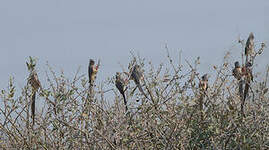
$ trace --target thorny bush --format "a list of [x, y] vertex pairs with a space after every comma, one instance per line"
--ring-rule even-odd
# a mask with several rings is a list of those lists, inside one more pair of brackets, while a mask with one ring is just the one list
[[[197, 69], [200, 63], [199, 57], [193, 62], [186, 61], [185, 72], [183, 66], [174, 63], [167, 50], [168, 66], [161, 64], [157, 67], [141, 58], [135, 55], [129, 65], [129, 70], [136, 63], [142, 66], [144, 76], [143, 89], [149, 98], [147, 99], [139, 90], [135, 90], [135, 85], [131, 80], [127, 86], [126, 94], [129, 109], [126, 113], [122, 98], [114, 85], [114, 77], [109, 79], [94, 87], [94, 91], [89, 98], [88, 78], [78, 72], [72, 80], [65, 78], [64, 73], [56, 74], [49, 65], [46, 74], [46, 84], [41, 83], [43, 87], [38, 91], [37, 98], [39, 105], [36, 109], [35, 124], [32, 124], [30, 109], [31, 105], [31, 89], [28, 83], [22, 88], [21, 93], [15, 93], [17, 90], [11, 78], [7, 89], [1, 90], [0, 126], [0, 149], [7, 149], [13, 148], [20, 149], [269, 149], [269, 105], [267, 84], [269, 69], [268, 67], [264, 76], [255, 75], [252, 89], [245, 103], [245, 117], [242, 116], [240, 109], [241, 100], [238, 91], [237, 80], [230, 75], [234, 64], [229, 61], [229, 53], [224, 58], [223, 64], [213, 67], [216, 73], [211, 75], [209, 88], [201, 102], [201, 93], [198, 87], [201, 76]], [[105, 87], [113, 87], [108, 89]]]

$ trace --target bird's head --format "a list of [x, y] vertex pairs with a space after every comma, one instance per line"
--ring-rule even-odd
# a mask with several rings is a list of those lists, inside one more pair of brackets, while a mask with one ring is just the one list
[[249, 35], [249, 39], [253, 39], [252, 40], [254, 39], [254, 34], [251, 32]]
[[208, 75], [206, 74], [205, 73], [202, 77], [203, 82], [204, 81], [208, 81]]
[[235, 68], [240, 68], [240, 64], [237, 60], [234, 64], [235, 66]]
[[116, 72], [116, 80], [121, 80], [121, 77], [122, 73], [118, 72]]
[[89, 65], [91, 66], [95, 64], [95, 61], [92, 59], [89, 60]]
[[118, 78], [122, 75], [121, 74], [120, 72], [116, 72], [116, 78]]

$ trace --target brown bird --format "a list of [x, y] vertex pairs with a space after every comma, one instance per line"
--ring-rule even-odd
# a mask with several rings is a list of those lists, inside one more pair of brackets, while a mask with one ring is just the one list
[[29, 77], [28, 82], [32, 87], [32, 95], [31, 110], [32, 114], [33, 126], [35, 122], [34, 118], [35, 120], [35, 105], [36, 93], [41, 86], [40, 82], [38, 78], [38, 76], [35, 70], [32, 70]]
[[204, 74], [202, 77], [202, 78], [199, 84], [199, 87], [202, 92], [204, 92], [208, 90], [208, 78], [207, 74]]
[[91, 59], [90, 58], [88, 69], [88, 73], [90, 86], [93, 86], [94, 82], [95, 81], [97, 72], [98, 72], [99, 64], [96, 66], [95, 65], [95, 61]]
[[202, 121], [204, 117], [203, 110], [204, 101], [203, 101], [205, 94], [206, 90], [207, 92], [208, 86], [208, 78], [207, 74], [204, 74], [201, 78], [199, 85], [200, 92], [200, 96], [198, 106], [199, 104], [200, 114], [201, 119]]
[[121, 73], [120, 72], [116, 72], [116, 79], [115, 84], [120, 93], [123, 97], [125, 106], [126, 108], [126, 112], [128, 110], [126, 97], [125, 96], [125, 92], [124, 94], [125, 90], [125, 82], [121, 77]]
[[253, 81], [253, 77], [251, 68], [249, 68], [253, 65], [249, 62], [248, 63], [247, 61], [246, 66], [245, 65], [242, 69], [242, 75], [244, 76], [246, 84], [245, 83], [245, 87], [242, 101], [241, 106], [241, 111], [243, 116], [245, 116], [244, 111], [244, 105], [247, 95], [248, 95], [251, 81]]
[[238, 80], [240, 80], [242, 76], [242, 70], [240, 65], [238, 61], [237, 60], [234, 64], [235, 66], [232, 72], [233, 72], [233, 76]]
[[249, 34], [249, 36], [246, 43], [245, 50], [246, 62], [248, 62], [248, 57], [251, 56], [254, 52], [254, 36], [252, 32]]
[[144, 91], [143, 90], [141, 84], [141, 80], [143, 80], [143, 75], [141, 69], [141, 67], [140, 66], [136, 64], [133, 69], [131, 73], [131, 79], [134, 80], [134, 81], [138, 88], [141, 93], [147, 98], [148, 98]]
[[250, 86], [251, 81], [253, 81], [253, 76], [251, 68], [250, 68], [252, 65], [249, 61], [244, 68], [243, 71], [245, 72], [243, 72], [245, 77], [246, 85], [245, 83], [244, 96], [244, 102], [248, 94]]
[[238, 61], [237, 60], [234, 64], [235, 66], [232, 72], [233, 72], [233, 76], [239, 81], [238, 85], [239, 83], [239, 93], [241, 98], [243, 98], [243, 81], [241, 79], [243, 75], [242, 69]]

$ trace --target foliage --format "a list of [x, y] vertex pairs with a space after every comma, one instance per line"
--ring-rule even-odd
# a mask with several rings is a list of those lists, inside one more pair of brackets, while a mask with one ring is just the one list
[[[121, 96], [114, 86], [114, 77], [95, 87], [94, 100], [85, 105], [89, 91], [87, 78], [78, 72], [72, 80], [66, 78], [62, 72], [58, 76], [49, 65], [46, 77], [47, 85], [39, 93], [38, 100], [40, 105], [37, 109], [35, 125], [31, 126], [31, 118], [29, 114], [30, 96], [30, 89], [27, 84], [22, 88], [21, 93], [16, 93], [12, 77], [7, 89], [1, 91], [0, 100], [0, 144], [1, 149], [19, 148], [26, 149], [269, 149], [269, 104], [267, 83], [269, 68], [267, 68], [265, 77], [255, 75], [255, 81], [251, 84], [253, 92], [249, 96], [245, 105], [245, 117], [241, 115], [240, 107], [241, 101], [238, 92], [237, 81], [231, 76], [232, 64], [229, 60], [229, 54], [225, 56], [223, 64], [214, 67], [215, 72], [214, 77], [210, 78], [210, 86], [204, 97], [202, 111], [199, 106], [201, 95], [198, 86], [201, 76], [198, 72], [200, 57], [192, 63], [187, 61], [188, 69], [184, 71], [182, 65], [175, 64], [167, 50], [168, 66], [161, 64], [156, 68], [151, 62], [147, 63], [144, 59], [134, 56], [129, 66], [129, 70], [136, 62], [144, 68], [144, 81], [143, 88], [150, 98], [148, 99], [135, 88], [135, 84], [131, 80], [127, 86], [126, 96], [128, 100], [129, 111], [125, 113], [125, 107]], [[30, 56], [30, 63], [26, 65], [30, 71], [37, 63]], [[106, 90], [104, 85], [114, 87], [110, 90]], [[86, 108], [88, 113], [83, 113]]]

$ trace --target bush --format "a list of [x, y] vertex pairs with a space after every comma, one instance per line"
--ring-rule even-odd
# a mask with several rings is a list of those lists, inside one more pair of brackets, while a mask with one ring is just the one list
[[[32, 89], [29, 83], [22, 88], [21, 93], [16, 93], [16, 88], [11, 78], [7, 89], [1, 91], [1, 101], [0, 118], [0, 149], [7, 149], [15, 148], [20, 149], [269, 149], [269, 104], [267, 83], [269, 67], [266, 71], [266, 77], [255, 75], [255, 82], [251, 83], [251, 90], [244, 106], [244, 115], [242, 114], [241, 107], [242, 100], [238, 91], [238, 83], [231, 73], [233, 64], [229, 60], [229, 53], [224, 58], [224, 63], [219, 66], [214, 66], [215, 73], [210, 79], [209, 89], [203, 94], [197, 85], [201, 79], [197, 69], [200, 63], [200, 58], [196, 59], [193, 63], [187, 62], [189, 69], [183, 71], [182, 66], [174, 63], [167, 51], [168, 66], [161, 64], [156, 68], [150, 62], [146, 64], [144, 59], [134, 56], [129, 65], [129, 71], [135, 62], [144, 68], [144, 81], [142, 86], [148, 98], [138, 90], [133, 90], [137, 87], [131, 80], [128, 84], [126, 94], [129, 109], [126, 113], [122, 98], [114, 85], [114, 77], [102, 82], [99, 86], [94, 86], [91, 93], [86, 77], [78, 72], [72, 80], [66, 78], [62, 72], [58, 76], [48, 64], [48, 72], [46, 76], [47, 83], [40, 83], [44, 86], [37, 92], [38, 107], [36, 108], [35, 124], [32, 123], [31, 115]], [[35, 68], [35, 61], [31, 58], [29, 63]], [[109, 90], [105, 89], [103, 85], [114, 86]]]

